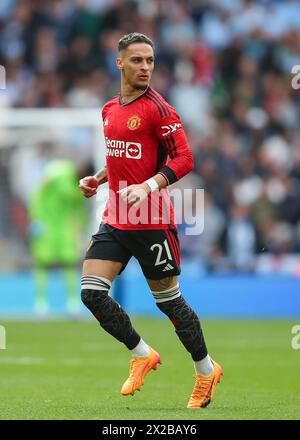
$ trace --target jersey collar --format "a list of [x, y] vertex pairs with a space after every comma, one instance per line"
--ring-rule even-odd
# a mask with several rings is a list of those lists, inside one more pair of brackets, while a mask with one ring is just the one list
[[121, 91], [119, 94], [119, 105], [123, 107], [124, 106], [130, 105], [132, 103], [143, 97], [148, 91], [150, 87], [149, 84], [146, 89], [145, 89], [143, 93], [127, 103], [122, 103], [121, 100]]

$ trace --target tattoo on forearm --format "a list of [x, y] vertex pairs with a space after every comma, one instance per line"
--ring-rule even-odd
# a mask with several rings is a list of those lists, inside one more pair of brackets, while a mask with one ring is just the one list
[[102, 180], [106, 178], [107, 176], [107, 174], [106, 165], [98, 171], [95, 175], [96, 178], [98, 179], [102, 179]]

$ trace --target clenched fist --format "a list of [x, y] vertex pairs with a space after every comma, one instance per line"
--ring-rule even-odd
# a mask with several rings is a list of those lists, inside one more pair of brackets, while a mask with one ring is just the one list
[[88, 198], [93, 196], [97, 193], [97, 189], [99, 185], [99, 180], [94, 176], [86, 176], [79, 181], [79, 187], [81, 192], [84, 196]]
[[131, 185], [122, 189], [118, 191], [117, 192], [123, 200], [125, 202], [129, 205], [136, 208], [146, 199], [150, 191], [151, 191], [149, 186], [144, 182], [145, 183]]

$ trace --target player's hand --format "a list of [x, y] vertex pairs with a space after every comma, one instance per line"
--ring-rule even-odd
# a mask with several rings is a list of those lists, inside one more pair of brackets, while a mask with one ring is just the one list
[[99, 183], [98, 179], [94, 176], [86, 176], [79, 181], [79, 187], [81, 192], [84, 196], [88, 198], [91, 197], [97, 193], [97, 189], [99, 185]]
[[149, 187], [146, 183], [142, 183], [144, 184], [137, 184], [131, 185], [118, 191], [117, 191], [124, 202], [128, 203], [128, 205], [129, 205], [136, 208], [146, 199], [150, 191], [151, 191]]

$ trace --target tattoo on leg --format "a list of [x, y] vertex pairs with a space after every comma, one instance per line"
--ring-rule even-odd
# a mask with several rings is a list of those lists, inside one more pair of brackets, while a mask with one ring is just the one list
[[168, 288], [170, 285], [173, 277], [171, 276], [157, 281], [157, 291], [162, 291]]

